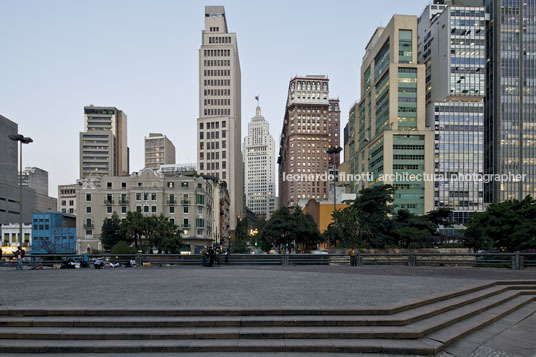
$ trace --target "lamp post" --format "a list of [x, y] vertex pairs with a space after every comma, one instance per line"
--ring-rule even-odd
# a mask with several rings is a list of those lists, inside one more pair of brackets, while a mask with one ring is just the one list
[[333, 210], [334, 214], [336, 210], [336, 185], [335, 168], [336, 168], [335, 164], [336, 154], [338, 154], [343, 150], [342, 147], [337, 146], [333, 146], [329, 148], [328, 148], [326, 152], [333, 155], [333, 168], [332, 166], [333, 172]]
[[20, 144], [20, 155], [19, 178], [19, 195], [20, 193], [19, 200], [19, 246], [22, 247], [23, 243], [23, 222], [22, 199], [23, 195], [22, 184], [22, 144], [29, 144], [33, 142], [33, 141], [30, 137], [26, 137], [20, 134], [9, 134], [9, 138], [14, 141], [18, 141]]

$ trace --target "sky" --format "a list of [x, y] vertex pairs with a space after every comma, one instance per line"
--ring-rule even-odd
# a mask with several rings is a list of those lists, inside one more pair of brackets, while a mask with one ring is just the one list
[[19, 132], [34, 139], [34, 143], [24, 146], [23, 166], [36, 166], [49, 172], [49, 195], [57, 197], [57, 185], [75, 183], [79, 176], [79, 134], [83, 129], [83, 107], [87, 105], [116, 106], [128, 115], [128, 145], [130, 149], [130, 170], [137, 171], [144, 167], [144, 137], [151, 132], [165, 133], [175, 145], [177, 163], [196, 162], [196, 119], [198, 115], [198, 50], [201, 44], [205, 5], [224, 5], [229, 31], [237, 33], [242, 79], [242, 136], [247, 135], [247, 124], [255, 114], [256, 103], [254, 96], [259, 95], [263, 115], [269, 123], [271, 133], [278, 144], [282, 126], [289, 80], [296, 75], [326, 74], [330, 81], [330, 97], [341, 99], [341, 129], [347, 123], [349, 107], [359, 98], [360, 68], [366, 45], [376, 28], [387, 24], [393, 14], [419, 15], [431, 0], [351, 0], [347, 1], [279, 0], [180, 1], [176, 0], [0, 0], [0, 114], [19, 124]]

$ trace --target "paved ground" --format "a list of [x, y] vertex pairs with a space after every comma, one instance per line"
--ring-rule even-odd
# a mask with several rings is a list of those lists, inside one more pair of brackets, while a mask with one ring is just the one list
[[[226, 307], [267, 307], [340, 306], [359, 305], [380, 306], [441, 292], [446, 292], [494, 280], [536, 279], [536, 270], [514, 271], [503, 269], [482, 269], [442, 267], [437, 268], [394, 266], [337, 267], [321, 266], [278, 267], [231, 266], [218, 268], [182, 267], [139, 269], [96, 269], [29, 271], [0, 270], [0, 281], [4, 282], [0, 302], [0, 306], [27, 307]], [[495, 356], [499, 357], [536, 356], [536, 313], [528, 317], [520, 310], [448, 347], [440, 356], [444, 357], [459, 356]], [[254, 353], [246, 356], [286, 356], [301, 357], [305, 354], [272, 354]], [[536, 302], [524, 308], [534, 311]], [[184, 354], [199, 357], [212, 354]], [[327, 354], [331, 356], [348, 356], [345, 354]], [[155, 355], [170, 356], [176, 354], [150, 354]]]
[[0, 300], [1, 306], [42, 307], [56, 306], [63, 307], [172, 307], [218, 307], [281, 307], [371, 305], [378, 306], [426, 296], [438, 292], [446, 292], [466, 286], [484, 283], [484, 280], [511, 279], [536, 279], [536, 271], [514, 271], [495, 269], [437, 268], [402, 267], [392, 266], [354, 267], [307, 266], [303, 267], [247, 267], [214, 268], [188, 267], [137, 269], [103, 269], [26, 271], [0, 270], [0, 281], [5, 281]]

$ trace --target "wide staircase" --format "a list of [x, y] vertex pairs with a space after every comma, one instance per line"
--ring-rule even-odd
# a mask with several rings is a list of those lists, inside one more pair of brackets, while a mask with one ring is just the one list
[[238, 356], [254, 352], [319, 354], [334, 353], [368, 353], [429, 355], [438, 353], [451, 343], [480, 329], [523, 307], [529, 315], [536, 312], [536, 281], [500, 281], [404, 302], [405, 304], [371, 308], [310, 308], [274, 309], [214, 308], [198, 310], [174, 309], [4, 309], [0, 311], [0, 353], [76, 353], [140, 353], [147, 355], [169, 352], [182, 353], [220, 352]]

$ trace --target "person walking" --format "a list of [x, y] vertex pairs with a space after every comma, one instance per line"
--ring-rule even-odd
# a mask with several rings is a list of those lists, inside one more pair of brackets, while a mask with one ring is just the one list
[[225, 265], [228, 265], [229, 261], [229, 258], [231, 254], [230, 248], [227, 248], [226, 252], [225, 253]]
[[211, 267], [215, 266], [214, 265], [215, 256], [215, 252], [212, 246], [210, 246], [208, 251], [209, 265]]
[[215, 258], [216, 258], [217, 265], [219, 268], [220, 264], [221, 252], [221, 248], [219, 247], [217, 247], [215, 252], [216, 256]]
[[21, 246], [18, 246], [18, 248], [16, 252], [15, 251], [15, 255], [17, 258], [17, 263], [16, 270], [23, 270], [22, 265], [22, 259], [24, 258], [25, 254], [24, 248], [23, 250]]
[[354, 249], [352, 248], [354, 247], [350, 248], [348, 253], [350, 257], [350, 262], [351, 266], [357, 266], [356, 255]]
[[207, 265], [207, 255], [208, 251], [207, 250], [207, 246], [204, 246], [203, 250], [201, 251], [202, 259], [202, 263], [203, 267], [206, 267]]

